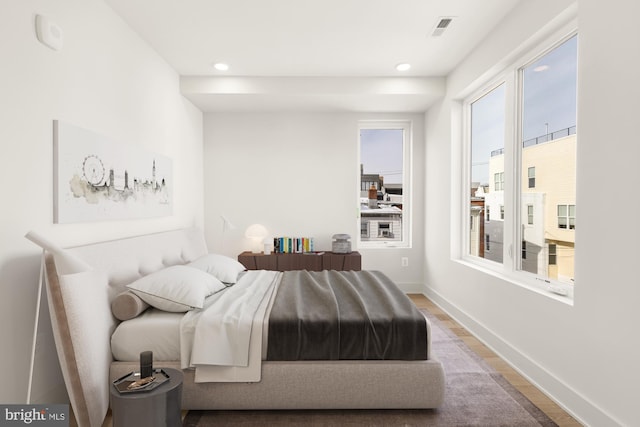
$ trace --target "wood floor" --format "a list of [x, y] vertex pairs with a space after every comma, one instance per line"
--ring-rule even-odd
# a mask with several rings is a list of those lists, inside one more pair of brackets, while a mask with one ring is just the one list
[[[411, 294], [410, 297], [417, 307], [426, 309], [435, 315], [443, 324], [449, 328], [469, 346], [474, 351], [495, 369], [505, 377], [511, 384], [544, 412], [548, 416], [561, 427], [570, 427], [575, 426], [579, 427], [583, 426], [544, 394], [502, 360], [491, 350], [474, 337], [441, 309], [423, 295], [417, 294]], [[111, 416], [109, 412], [102, 427], [112, 427]], [[183, 411], [183, 419], [185, 415], [187, 411]]]

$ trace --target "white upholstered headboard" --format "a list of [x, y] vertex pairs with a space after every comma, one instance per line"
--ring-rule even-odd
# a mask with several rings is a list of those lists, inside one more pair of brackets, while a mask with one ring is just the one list
[[107, 272], [110, 290], [110, 301], [119, 293], [123, 291], [125, 286], [137, 279], [168, 266], [187, 263], [207, 253], [207, 249], [202, 231], [195, 228], [190, 228], [151, 234], [75, 247], [67, 250], [80, 258], [96, 269]]
[[71, 253], [86, 262], [94, 270], [74, 274], [58, 275], [53, 257], [47, 255], [47, 294], [57, 351], [70, 400], [79, 426], [101, 426], [109, 406], [109, 367], [112, 360], [110, 345], [111, 334], [117, 322], [111, 313], [110, 302], [132, 281], [168, 266], [190, 262], [207, 253], [202, 231], [197, 229], [183, 229], [97, 243], [66, 249]]

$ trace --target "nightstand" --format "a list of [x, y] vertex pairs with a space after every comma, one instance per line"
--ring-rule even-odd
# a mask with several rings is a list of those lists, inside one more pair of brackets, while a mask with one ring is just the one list
[[169, 368], [160, 368], [169, 376], [169, 380], [152, 390], [132, 393], [121, 393], [110, 383], [110, 402], [112, 413], [113, 427], [177, 427], [182, 426], [181, 413], [181, 406], [183, 374], [180, 370]]

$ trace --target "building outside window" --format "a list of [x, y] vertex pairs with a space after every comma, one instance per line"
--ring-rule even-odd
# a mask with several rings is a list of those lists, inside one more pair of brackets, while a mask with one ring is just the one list
[[[552, 282], [572, 291], [575, 251], [575, 232], [576, 210], [575, 202], [577, 133], [576, 123], [577, 34], [541, 45], [509, 66], [488, 85], [468, 98], [464, 103], [468, 155], [465, 159], [465, 175], [471, 188], [486, 188], [481, 195], [486, 213], [494, 209], [501, 214], [485, 224], [485, 240], [475, 240], [470, 233], [463, 233], [467, 238], [461, 242], [471, 260], [482, 259], [478, 263], [509, 275], [518, 274], [518, 280], [538, 288]], [[466, 208], [480, 204], [477, 200], [466, 198]], [[484, 243], [484, 248], [471, 247], [472, 241], [475, 246]], [[520, 245], [521, 251], [512, 251]]]
[[360, 131], [359, 143], [360, 163], [360, 228], [360, 247], [410, 247], [410, 217], [409, 201], [410, 189], [408, 185], [410, 170], [411, 123], [407, 121], [361, 121], [359, 125]]

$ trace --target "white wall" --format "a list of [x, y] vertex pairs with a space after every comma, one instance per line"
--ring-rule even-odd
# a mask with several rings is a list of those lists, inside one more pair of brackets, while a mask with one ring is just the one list
[[[234, 257], [251, 246], [244, 237], [244, 231], [251, 223], [260, 223], [267, 227], [272, 236], [312, 236], [316, 238], [318, 250], [331, 250], [331, 235], [345, 232], [352, 236], [352, 249], [357, 250], [357, 216], [359, 189], [358, 140], [358, 119], [408, 119], [413, 121], [413, 151], [414, 155], [413, 180], [413, 196], [414, 234], [413, 247], [409, 249], [361, 249], [363, 268], [381, 270], [398, 282], [405, 290], [419, 290], [422, 283], [423, 236], [424, 194], [424, 169], [421, 163], [424, 156], [424, 117], [420, 114], [408, 114], [298, 113], [285, 112], [281, 113], [213, 113], [205, 115], [205, 220], [206, 237], [210, 250]], [[223, 234], [221, 215], [225, 215], [237, 228]], [[401, 259], [404, 255], [409, 258], [409, 267], [401, 267]]]
[[[0, 403], [25, 403], [40, 259], [38, 248], [22, 236], [32, 228], [64, 246], [195, 225], [203, 226], [202, 179], [202, 113], [180, 95], [178, 75], [108, 7], [101, 0], [24, 0], [3, 3], [0, 19], [0, 56], [2, 63], [0, 74], [0, 145], [0, 180], [3, 184], [0, 218], [0, 364], [3, 368], [4, 386], [0, 387]], [[52, 225], [53, 190], [52, 123], [53, 119], [60, 119], [106, 136], [120, 143], [140, 146], [172, 158], [175, 178], [173, 215], [165, 218], [62, 225]], [[44, 337], [36, 373], [35, 401], [50, 403], [64, 401], [65, 396], [49, 335]], [[36, 14], [45, 15], [64, 31], [64, 48], [57, 53], [37, 41], [34, 23]]]
[[[450, 312], [584, 423], [591, 426], [640, 425], [640, 416], [637, 410], [637, 386], [640, 382], [640, 347], [637, 342], [637, 327], [640, 323], [640, 283], [636, 269], [640, 235], [633, 219], [640, 208], [637, 171], [640, 154], [637, 123], [639, 89], [637, 83], [637, 70], [640, 65], [640, 28], [637, 24], [640, 8], [637, 2], [621, 0], [607, 1], [579, 0], [579, 68], [577, 178], [576, 285], [574, 306], [567, 305], [452, 260], [452, 208], [458, 198], [459, 177], [451, 165], [458, 161], [459, 108], [455, 101], [475, 80], [529, 41], [531, 36], [570, 4], [566, 1], [545, 0], [521, 3], [505, 20], [449, 77], [447, 99], [427, 112], [426, 190], [429, 195], [426, 211], [426, 293]], [[632, 214], [628, 223], [617, 216], [620, 211]], [[625, 231], [611, 231], [614, 223]], [[452, 177], [449, 185], [442, 177]]]

